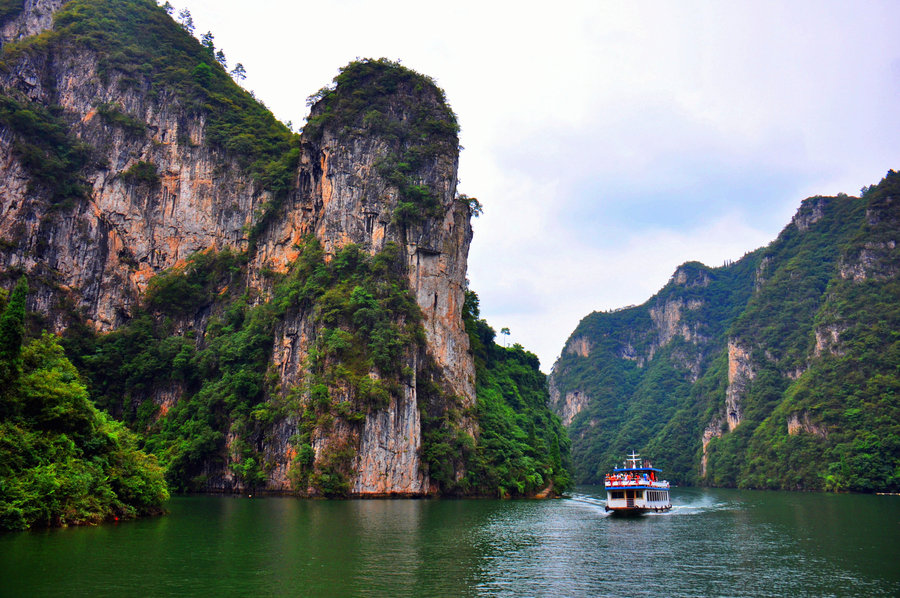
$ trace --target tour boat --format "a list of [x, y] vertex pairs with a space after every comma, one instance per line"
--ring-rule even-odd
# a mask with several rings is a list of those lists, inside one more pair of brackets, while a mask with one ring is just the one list
[[669, 496], [669, 485], [668, 481], [657, 479], [662, 470], [652, 467], [648, 460], [642, 461], [640, 456], [633, 451], [622, 468], [617, 468], [605, 476], [605, 486], [607, 494], [607, 501], [606, 510], [617, 514], [639, 514], [652, 511], [659, 512], [671, 509], [671, 504]]

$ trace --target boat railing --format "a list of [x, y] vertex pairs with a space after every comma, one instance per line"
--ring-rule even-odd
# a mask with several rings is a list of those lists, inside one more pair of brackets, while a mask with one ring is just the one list
[[605, 487], [624, 487], [647, 486], [657, 488], [668, 489], [670, 486], [668, 481], [653, 481], [641, 479], [609, 479], [605, 481]]

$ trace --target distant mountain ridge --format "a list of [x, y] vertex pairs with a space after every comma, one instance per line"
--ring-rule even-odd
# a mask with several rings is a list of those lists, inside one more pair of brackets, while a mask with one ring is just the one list
[[882, 491], [900, 489], [900, 202], [900, 174], [891, 170], [879, 184], [866, 188], [861, 196], [813, 197], [806, 200], [776, 240], [729, 265], [713, 269], [692, 261], [679, 267], [666, 286], [643, 305], [584, 317], [569, 338], [550, 376], [551, 403], [570, 430], [574, 474], [580, 482], [594, 482], [629, 449], [646, 452], [678, 483], [784, 489]]

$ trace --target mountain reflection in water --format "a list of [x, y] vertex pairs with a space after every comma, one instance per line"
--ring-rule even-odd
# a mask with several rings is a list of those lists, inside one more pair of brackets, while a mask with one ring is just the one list
[[358, 500], [336, 501], [198, 496], [172, 498], [169, 516], [116, 525], [0, 535], [0, 596], [216, 595], [345, 596], [781, 596], [792, 593], [821, 596], [894, 596], [900, 587], [897, 547], [900, 543], [900, 497], [673, 488], [673, 510], [624, 520], [606, 515], [603, 487], [580, 487], [568, 499], [544, 501], [459, 500]]

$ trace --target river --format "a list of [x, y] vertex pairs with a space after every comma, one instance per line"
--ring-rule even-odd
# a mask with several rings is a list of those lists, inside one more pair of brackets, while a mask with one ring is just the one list
[[814, 494], [686, 488], [672, 489], [673, 511], [624, 520], [606, 516], [602, 487], [580, 487], [567, 499], [543, 501], [462, 500], [369, 500], [321, 501], [268, 497], [179, 496], [170, 500], [168, 516], [125, 523], [0, 535], [0, 595], [7, 596], [767, 596], [900, 596], [900, 496]]

